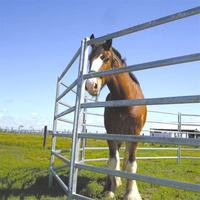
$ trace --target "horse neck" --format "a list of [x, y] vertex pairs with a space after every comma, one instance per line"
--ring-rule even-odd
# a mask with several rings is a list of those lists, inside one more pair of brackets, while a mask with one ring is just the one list
[[[131, 99], [135, 99], [137, 96], [137, 91], [139, 88], [139, 86], [130, 78], [129, 73], [122, 73], [120, 74], [111, 75], [110, 82], [109, 80], [108, 84], [107, 84], [110, 91], [112, 95], [116, 100]], [[117, 62], [115, 62], [114, 67], [115, 68], [119, 67], [118, 66]], [[122, 68], [122, 64], [120, 60], [120, 65]]]

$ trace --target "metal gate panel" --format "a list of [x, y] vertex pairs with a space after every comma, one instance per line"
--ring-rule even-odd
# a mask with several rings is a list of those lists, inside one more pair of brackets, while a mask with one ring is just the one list
[[[86, 39], [81, 42], [81, 46], [77, 51], [74, 56], [60, 76], [57, 81], [57, 85], [54, 116], [50, 164], [49, 187], [52, 187], [53, 181], [53, 177], [56, 179], [68, 196], [68, 199], [92, 199], [76, 193], [78, 169], [82, 169], [120, 176], [126, 178], [133, 178], [133, 179], [167, 186], [199, 192], [200, 190], [200, 185], [198, 184], [185, 183], [176, 181], [135, 174], [86, 165], [79, 161], [80, 143], [80, 139], [90, 138], [101, 139], [130, 141], [139, 142], [171, 144], [181, 145], [200, 146], [200, 140], [177, 138], [165, 138], [142, 136], [125, 136], [105, 134], [86, 134], [86, 128], [87, 108], [108, 107], [116, 106], [139, 105], [158, 105], [169, 104], [192, 103], [200, 103], [200, 95], [184, 96], [145, 99], [139, 100], [130, 100], [87, 103], [86, 96], [84, 98], [85, 80], [89, 78], [100, 76], [147, 69], [161, 67], [189, 62], [198, 61], [200, 60], [200, 53], [198, 53], [160, 60], [136, 65], [132, 65], [124, 68], [109, 70], [102, 72], [98, 72], [86, 74], [87, 66], [88, 50], [90, 45], [98, 42], [118, 37], [143, 30], [176, 20], [195, 15], [200, 13], [200, 6], [195, 8], [164, 17], [135, 26], [100, 37], [92, 40]], [[79, 68], [77, 79], [68, 87], [62, 80], [72, 65], [80, 55]], [[56, 137], [67, 137], [72, 138], [72, 145], [70, 150], [56, 150]], [[72, 134], [67, 133], [63, 134], [57, 133], [57, 124], [58, 120], [73, 124], [73, 129]], [[69, 180], [68, 187], [54, 171], [65, 167], [70, 167]], [[60, 100], [71, 91], [77, 86], [75, 106], [72, 106]], [[55, 156], [64, 162], [66, 164], [54, 168]], [[74, 111], [74, 120], [72, 121], [61, 118], [62, 117]], [[63, 152], [71, 152], [71, 158], [70, 160], [59, 154]], [[58, 114], [58, 108], [60, 104], [68, 107], [69, 108]], [[67, 87], [60, 95], [60, 85]], [[181, 130], [181, 119], [180, 117], [178, 125], [179, 133]], [[82, 153], [81, 157], [84, 157], [84, 141], [83, 144]]]

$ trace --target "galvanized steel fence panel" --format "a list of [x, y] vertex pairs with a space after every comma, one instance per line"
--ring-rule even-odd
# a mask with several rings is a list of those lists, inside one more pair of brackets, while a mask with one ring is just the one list
[[[136, 100], [108, 101], [110, 102], [96, 102], [92, 103], [85, 102], [84, 92], [85, 86], [84, 88], [85, 79], [100, 76], [147, 69], [172, 65], [196, 61], [200, 61], [200, 53], [198, 53], [171, 58], [150, 62], [130, 66], [123, 68], [114, 69], [101, 72], [97, 72], [88, 74], [86, 73], [87, 67], [88, 49], [90, 44], [118, 37], [143, 30], [152, 27], [187, 17], [198, 14], [200, 13], [200, 6], [195, 8], [191, 9], [171, 15], [119, 31], [91, 40], [86, 39], [82, 41], [81, 46], [63, 72], [58, 78], [55, 103], [54, 122], [53, 127], [52, 144], [50, 166], [49, 187], [52, 187], [53, 177], [56, 179], [68, 196], [68, 199], [90, 199], [92, 198], [85, 197], [76, 193], [78, 169], [83, 169], [122, 177], [161, 185], [199, 192], [200, 188], [199, 184], [186, 183], [165, 179], [158, 178], [125, 172], [119, 171], [81, 164], [79, 160], [79, 152], [80, 138], [87, 138], [100, 139], [130, 141], [139, 142], [171, 144], [195, 146], [200, 146], [200, 140], [180, 138], [165, 138], [141, 136], [123, 136], [111, 134], [86, 134], [86, 128], [87, 108], [107, 107], [111, 107], [133, 105], [158, 105], [169, 104], [192, 103], [200, 103], [200, 95], [185, 96], [177, 97], [156, 98]], [[70, 160], [59, 154], [59, 153], [69, 151], [67, 150], [55, 150], [56, 142], [56, 137], [67, 137], [72, 138], [71, 154], [71, 158]], [[57, 134], [57, 121], [59, 120], [69, 123], [73, 122], [62, 118], [62, 116], [74, 112], [73, 129], [73, 134]], [[79, 56], [80, 56], [78, 77], [69, 87], [61, 81], [72, 65]], [[55, 170], [68, 166], [70, 166], [69, 179], [68, 188], [56, 173]], [[75, 106], [71, 106], [60, 100], [71, 91], [77, 86]], [[58, 167], [54, 167], [54, 158], [55, 156], [60, 159], [66, 164]], [[58, 108], [59, 104], [66, 106], [68, 109], [58, 114]], [[60, 95], [60, 87], [61, 84], [67, 88]], [[179, 133], [181, 133], [180, 120], [178, 124], [179, 128]]]

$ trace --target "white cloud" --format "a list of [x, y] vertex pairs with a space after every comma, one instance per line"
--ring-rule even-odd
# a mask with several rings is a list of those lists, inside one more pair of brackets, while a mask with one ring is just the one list
[[8, 110], [4, 108], [0, 110], [0, 112], [8, 112]]
[[17, 123], [14, 117], [9, 116], [5, 116], [1, 114], [0, 115], [0, 126], [1, 128], [5, 128], [8, 127], [9, 128], [14, 127], [18, 127], [19, 125], [18, 124], [20, 123]]
[[30, 114], [36, 116], [39, 114], [35, 112], [31, 112]]
[[7, 127], [10, 129], [13, 127], [16, 131], [20, 125], [23, 125], [23, 127], [22, 129], [26, 130], [32, 129], [29, 127], [33, 127], [34, 130], [41, 130], [46, 125], [47, 125], [49, 130], [53, 129], [52, 128], [52, 120], [50, 120], [47, 118], [43, 118], [33, 115], [29, 117], [28, 116], [23, 118], [19, 118], [8, 116], [6, 116], [2, 113], [0, 113], [0, 127], [4, 129]]

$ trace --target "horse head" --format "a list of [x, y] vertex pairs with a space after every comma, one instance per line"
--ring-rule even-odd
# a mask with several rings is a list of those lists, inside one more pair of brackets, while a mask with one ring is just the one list
[[[104, 71], [113, 68], [113, 62], [112, 43], [112, 39], [111, 39], [104, 42], [98, 43], [91, 45], [92, 49], [92, 50], [89, 56], [90, 67], [89, 68], [89, 73]], [[103, 87], [109, 80], [110, 75], [107, 76], [103, 76], [99, 77], [91, 78], [86, 81], [86, 89], [89, 93], [90, 95], [94, 96], [98, 96], [100, 92]], [[95, 38], [93, 34], [92, 34], [90, 38], [90, 39], [94, 39]]]

